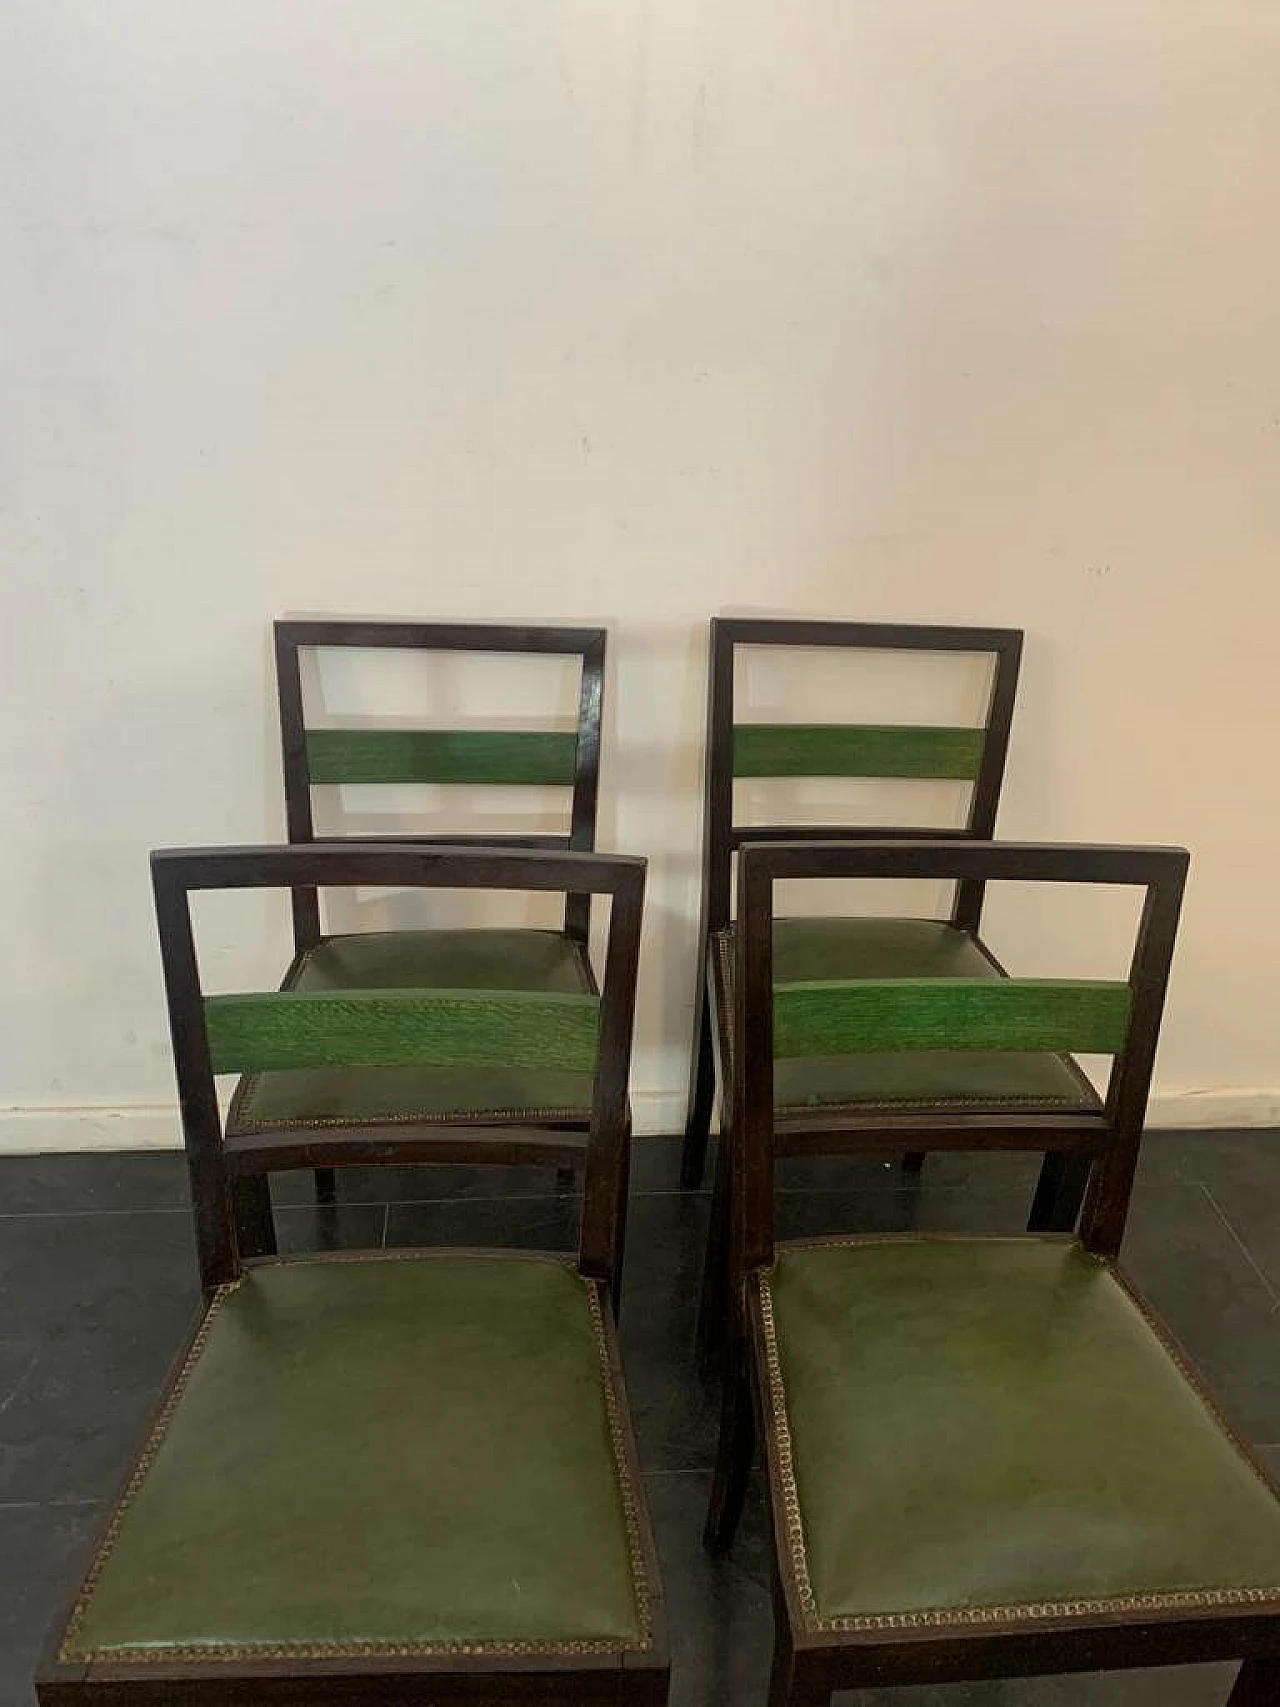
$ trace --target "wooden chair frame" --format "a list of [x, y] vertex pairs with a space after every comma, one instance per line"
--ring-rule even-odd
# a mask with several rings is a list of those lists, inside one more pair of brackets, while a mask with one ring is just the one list
[[[682, 1158], [682, 1183], [687, 1189], [701, 1184], [717, 1075], [715, 1025], [716, 969], [712, 962], [715, 934], [732, 923], [733, 860], [747, 842], [780, 845], [826, 840], [852, 844], [885, 840], [989, 840], [993, 837], [1006, 762], [1022, 654], [1021, 630], [843, 622], [712, 618], [705, 768], [703, 883], [690, 1098]], [[994, 664], [984, 720], [974, 729], [982, 741], [963, 829], [913, 826], [740, 826], [733, 819], [735, 718], [734, 669], [737, 647], [812, 647], [918, 653], [989, 654]], [[935, 1111], [885, 1111], [863, 1115], [827, 1110], [788, 1118], [779, 1129], [805, 1135], [807, 1148], [818, 1149], [817, 1134], [826, 1133], [828, 1150], [839, 1152], [852, 1135], [860, 1144], [872, 1127], [884, 1135], [884, 1154], [903, 1156], [909, 1171], [919, 1170], [926, 1149], [945, 1146], [952, 1117]], [[721, 1350], [725, 1323], [725, 1248], [728, 1235], [729, 1156], [723, 1140], [719, 1149], [697, 1332], [697, 1362], [704, 1374], [713, 1371]], [[1090, 1156], [1075, 1151], [1048, 1151], [1028, 1222], [1037, 1231], [1069, 1231], [1077, 1222], [1089, 1176]], [[978, 936], [985, 897], [985, 880], [965, 877], [957, 880], [948, 922], [971, 934], [998, 972], [1003, 970]], [[729, 1091], [721, 1088], [721, 1133], [727, 1136]], [[1094, 1098], [1088, 1080], [1077, 1071], [1082, 1101]], [[727, 1069], [719, 1074], [720, 1086], [728, 1087]]]
[[[555, 1166], [567, 1145], [585, 1149], [585, 1194], [577, 1268], [594, 1290], [606, 1342], [613, 1407], [621, 1425], [624, 1474], [638, 1487], [639, 1472], [613, 1325], [623, 1250], [629, 1151], [627, 1088], [645, 875], [643, 859], [580, 853], [370, 844], [169, 851], [153, 855], [152, 872], [205, 1306], [158, 1402], [152, 1423], [162, 1417], [214, 1296], [243, 1272], [231, 1186], [268, 1168], [416, 1162], [427, 1152], [415, 1129], [327, 1132], [318, 1143], [292, 1132], [261, 1142], [224, 1137], [219, 1117], [206, 1007], [200, 984], [189, 901], [192, 891], [353, 885], [553, 891], [611, 898], [606, 967], [599, 1003], [598, 1056], [590, 1129], [585, 1138], [530, 1133], [524, 1160]], [[636, 1502], [652, 1632], [647, 1648], [606, 1655], [573, 1652], [528, 1656], [465, 1654], [236, 1661], [67, 1662], [58, 1658], [73, 1604], [55, 1621], [36, 1682], [41, 1707], [144, 1707], [178, 1699], [218, 1707], [322, 1701], [335, 1704], [475, 1701], [653, 1707], [667, 1699], [668, 1665], [664, 1614], [656, 1551], [642, 1500]], [[484, 1133], [464, 1129], [429, 1147], [432, 1161], [486, 1160]], [[95, 1558], [106, 1525], [88, 1555]]]
[[[743, 844], [823, 840], [860, 841], [968, 837], [984, 841], [993, 837], [1005, 767], [1021, 659], [1023, 633], [1018, 629], [714, 617], [711, 621], [704, 788], [702, 892], [694, 1005], [696, 1014], [688, 1110], [682, 1160], [682, 1184], [694, 1188], [702, 1182], [715, 1089], [714, 1050], [711, 1008], [713, 976], [709, 958], [712, 936], [732, 923], [733, 859]], [[986, 653], [995, 658], [991, 689], [981, 731], [983, 739], [966, 823], [962, 830], [917, 826], [740, 826], [733, 819], [735, 718], [734, 666], [737, 647], [802, 647], [924, 653]], [[980, 923], [985, 889], [979, 880], [957, 885], [950, 922], [976, 934]], [[909, 1151], [913, 1122], [907, 1119], [895, 1125]]]
[[[415, 845], [519, 847], [588, 852], [594, 849], [597, 821], [606, 638], [605, 629], [464, 623], [431, 623], [325, 619], [281, 619], [273, 624], [288, 841], [298, 845], [315, 841], [311, 793], [313, 783], [301, 679], [300, 651], [318, 648], [387, 649], [580, 657], [581, 669], [569, 832], [565, 835], [546, 834], [478, 836], [460, 834], [371, 838]], [[295, 945], [299, 953], [320, 940], [319, 904], [315, 885], [299, 886], [292, 891]], [[590, 894], [570, 894], [566, 899], [565, 930], [575, 941], [585, 944], [589, 930]], [[324, 836], [324, 841], [371, 839]]]
[[[1086, 1251], [1113, 1262], [1125, 1229], [1188, 861], [1184, 850], [931, 842], [850, 844], [744, 845], [741, 851], [734, 1102], [733, 1227], [729, 1256], [734, 1319], [717, 1466], [705, 1540], [714, 1551], [730, 1544], [744, 1497], [757, 1423], [770, 1413], [765, 1324], [750, 1274], [774, 1262], [774, 1156], [803, 1150], [803, 1134], [785, 1133], [775, 1122], [773, 1096], [775, 993], [772, 976], [773, 883], [783, 878], [880, 877], [1123, 885], [1143, 889], [1144, 898], [1130, 970], [1127, 1031], [1100, 1111], [1056, 1119], [954, 1115], [930, 1137], [938, 1148], [1046, 1150], [1095, 1158], [1079, 1237]], [[1280, 1603], [1033, 1618], [839, 1633], [811, 1630], [777, 1551], [787, 1533], [785, 1481], [769, 1431], [760, 1426], [767, 1445], [768, 1493], [775, 1540], [775, 1648], [770, 1707], [824, 1707], [834, 1690], [1243, 1658], [1231, 1707], [1257, 1707], [1280, 1700]], [[849, 1151], [875, 1145], [877, 1133], [848, 1133]], [[1231, 1430], [1236, 1446], [1270, 1479], [1245, 1442]]]
[[[578, 715], [573, 760], [570, 826], [568, 834], [395, 835], [397, 844], [536, 849], [585, 852], [594, 850], [597, 824], [606, 641], [605, 629], [592, 628], [329, 619], [279, 619], [273, 627], [288, 841], [296, 845], [314, 844], [313, 771], [303, 694], [300, 653], [306, 649], [345, 648], [579, 657], [581, 661]], [[316, 885], [297, 885], [292, 891], [295, 958], [285, 982], [296, 975], [300, 958], [321, 940], [319, 896]], [[565, 933], [585, 951], [589, 937], [591, 894], [570, 893], [565, 900]], [[240, 1188], [245, 1228], [256, 1222], [261, 1251], [272, 1250], [269, 1214], [261, 1192], [244, 1185]], [[333, 1201], [336, 1181], [328, 1166], [316, 1168], [317, 1195], [324, 1201]], [[388, 838], [324, 836], [323, 840], [362, 843]], [[518, 1141], [514, 1137], [505, 1160], [519, 1161]], [[566, 1171], [561, 1170], [560, 1187], [572, 1183]]]

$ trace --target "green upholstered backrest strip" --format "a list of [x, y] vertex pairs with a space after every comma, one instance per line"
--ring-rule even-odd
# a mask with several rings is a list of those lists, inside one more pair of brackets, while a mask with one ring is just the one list
[[1008, 978], [910, 978], [777, 984], [774, 991], [774, 1053], [778, 1058], [825, 1057], [862, 1053], [949, 1050], [1064, 1052], [1117, 1054], [1124, 1046], [1130, 1012], [1130, 987], [1126, 982], [1041, 980]]
[[421, 730], [388, 729], [322, 729], [307, 732], [307, 751], [310, 780], [314, 784], [369, 783], [458, 783], [506, 785], [573, 785], [577, 746], [577, 732], [549, 731]]
[[430, 989], [292, 991], [221, 995], [204, 998], [206, 1027], [214, 1073], [271, 1071], [324, 1066], [471, 1065], [490, 1064], [587, 1073], [596, 1069], [599, 1037], [599, 998], [591, 994]]
[[985, 733], [981, 728], [951, 727], [742, 723], [733, 728], [733, 774], [740, 778], [829, 776], [974, 780], [980, 769]]

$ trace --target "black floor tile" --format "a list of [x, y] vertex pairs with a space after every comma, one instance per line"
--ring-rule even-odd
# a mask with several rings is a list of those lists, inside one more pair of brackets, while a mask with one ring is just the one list
[[[336, 1197], [340, 1204], [370, 1204], [459, 1201], [495, 1198], [545, 1198], [557, 1195], [556, 1170], [537, 1167], [460, 1167], [438, 1166], [396, 1167], [354, 1166], [335, 1170]], [[312, 1170], [296, 1170], [271, 1176], [274, 1201], [287, 1206], [310, 1206], [317, 1200]]]
[[[631, 1160], [631, 1185], [633, 1192], [664, 1191], [680, 1191], [682, 1138], [669, 1136], [649, 1136], [637, 1139], [633, 1145]], [[715, 1147], [713, 1140], [709, 1150], [703, 1188], [708, 1187], [713, 1176]]]
[[278, 1252], [283, 1255], [309, 1251], [377, 1249], [381, 1247], [388, 1210], [384, 1204], [339, 1204], [291, 1207], [276, 1206], [274, 1213]]
[[1181, 1180], [1156, 1177], [1145, 1165], [1135, 1188], [1132, 1212], [1122, 1252], [1124, 1266], [1208, 1379], [1232, 1419], [1249, 1438], [1262, 1442], [1280, 1441], [1280, 1314], [1250, 1261], [1199, 1186]]
[[13, 1218], [0, 1225], [0, 1295], [10, 1301], [0, 1322], [0, 1369], [10, 1386], [0, 1393], [0, 1501], [106, 1497], [118, 1482], [160, 1384], [195, 1315], [198, 1287], [190, 1219], [185, 1213], [159, 1213]]
[[521, 1247], [540, 1250], [575, 1250], [578, 1230], [578, 1199], [574, 1193], [553, 1191], [534, 1198], [501, 1198], [481, 1197], [449, 1202], [391, 1203], [386, 1229], [387, 1247], [440, 1244], [467, 1247]]
[[0, 1707], [32, 1707], [34, 1696], [30, 1682], [50, 1621], [63, 1604], [100, 1514], [94, 1505], [0, 1507]]
[[92, 1211], [187, 1210], [189, 1203], [186, 1164], [182, 1152], [157, 1150], [122, 1153], [48, 1154], [5, 1158], [0, 1170], [0, 1215], [43, 1213], [79, 1213]]
[[702, 1547], [701, 1536], [711, 1481], [708, 1472], [647, 1475], [645, 1483], [664, 1578], [672, 1665], [671, 1707], [764, 1707], [773, 1639], [770, 1548], [766, 1515], [753, 1487], [733, 1549], [714, 1561]]
[[779, 1163], [777, 1182], [779, 1190], [796, 1191], [812, 1190], [845, 1193], [894, 1192], [914, 1188], [931, 1193], [951, 1192], [1009, 1194], [1021, 1196], [1029, 1207], [1041, 1164], [1039, 1155], [1013, 1152], [983, 1154], [957, 1151], [928, 1154], [920, 1171], [913, 1175], [904, 1170], [901, 1158], [890, 1159], [852, 1156], [821, 1156], [788, 1158]]
[[1181, 1174], [1204, 1189], [1250, 1256], [1276, 1304], [1280, 1304], [1280, 1133], [1211, 1133], [1189, 1137], [1179, 1134], [1172, 1147]]
[[705, 1470], [713, 1463], [718, 1400], [715, 1390], [699, 1382], [694, 1369], [694, 1334], [709, 1202], [703, 1194], [662, 1193], [633, 1197], [630, 1208], [620, 1330], [621, 1350], [642, 1467], [648, 1470]]

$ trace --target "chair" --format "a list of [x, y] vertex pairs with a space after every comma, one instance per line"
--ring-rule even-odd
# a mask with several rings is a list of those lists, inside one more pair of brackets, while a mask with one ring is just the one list
[[[1183, 850], [1014, 846], [958, 842], [743, 846], [736, 948], [732, 1280], [735, 1314], [707, 1542], [715, 1550], [732, 1540], [753, 1450], [752, 1391], [763, 1436], [777, 1575], [771, 1707], [825, 1705], [834, 1690], [1239, 1658], [1245, 1662], [1230, 1700], [1237, 1707], [1280, 1701], [1280, 1496], [1181, 1351], [1118, 1266], [1187, 864]], [[1079, 1237], [850, 1236], [774, 1243], [773, 1157], [803, 1149], [803, 1138], [776, 1119], [773, 1079], [786, 1063], [840, 1051], [932, 1050], [943, 1041], [948, 1049], [1080, 1050], [1114, 1057], [1105, 1105], [1092, 1113], [958, 1117], [944, 1140], [953, 1148], [1075, 1151], [1095, 1159]], [[1116, 982], [962, 978], [778, 980], [772, 885], [782, 878], [910, 876], [1136, 886], [1144, 895], [1129, 979]]]
[[[298, 845], [314, 840], [313, 786], [409, 783], [561, 787], [571, 791], [566, 834], [394, 836], [395, 841], [590, 851], [595, 843], [606, 636], [604, 630], [473, 624], [278, 620], [274, 628], [288, 839]], [[489, 729], [320, 728], [308, 726], [302, 686], [301, 654], [316, 648], [408, 649], [426, 656], [458, 653], [579, 657], [581, 665], [577, 730]], [[322, 933], [318, 890], [308, 884], [292, 894], [295, 957], [285, 976], [284, 988], [473, 987], [500, 986], [533, 990], [592, 991], [595, 987], [587, 949], [591, 897], [580, 893], [566, 897], [563, 931], [531, 929], [424, 929], [332, 935]], [[309, 1129], [352, 1120], [508, 1124], [587, 1123], [581, 1080], [535, 1067], [443, 1070], [424, 1065], [352, 1074], [343, 1068], [247, 1077], [238, 1088], [229, 1114], [229, 1131], [246, 1132], [283, 1124]], [[269, 1203], [264, 1181], [242, 1187], [242, 1228], [247, 1244], [258, 1252], [272, 1249]], [[332, 1196], [334, 1176], [321, 1170], [316, 1181], [321, 1197]]]
[[[663, 1703], [668, 1695], [662, 1599], [612, 1326], [625, 1212], [628, 1143], [626, 1093], [644, 876], [642, 860], [575, 854], [372, 845], [164, 852], [153, 856], [153, 876], [205, 1301], [142, 1447], [36, 1683], [41, 1707], [183, 1701], [206, 1703], [386, 1702]], [[420, 1127], [223, 1135], [214, 1075], [328, 1062], [478, 1064], [544, 1059], [591, 1082], [584, 1207], [577, 1258], [508, 1250], [406, 1249], [243, 1261], [230, 1202], [230, 1182], [266, 1169], [417, 1159], [426, 1145]], [[546, 890], [611, 897], [603, 994], [472, 989], [316, 990], [204, 996], [200, 986], [188, 902], [192, 891], [300, 887], [318, 884]], [[483, 1138], [467, 1131], [448, 1143], [453, 1160], [483, 1159]], [[535, 1131], [529, 1155], [555, 1163], [558, 1143]]]
[[[1019, 674], [1022, 634], [1010, 629], [712, 618], [711, 627], [704, 825], [703, 891], [691, 1091], [682, 1162], [682, 1184], [696, 1187], [702, 1178], [719, 1053], [725, 1066], [721, 1086], [730, 1084], [725, 992], [734, 956], [732, 885], [733, 854], [747, 841], [956, 837], [990, 840], [994, 831]], [[871, 1118], [912, 1170], [918, 1168], [940, 1127], [945, 1131], [960, 1112], [1096, 1110], [1098, 1099], [1088, 1078], [1069, 1057], [1046, 1053], [934, 1051], [785, 1062], [777, 1074], [780, 1119], [814, 1134], [826, 1129], [839, 1149], [845, 1130], [863, 1132]], [[993, 660], [985, 716], [979, 726], [748, 724], [735, 719], [735, 656], [739, 647], [832, 648], [861, 653], [987, 655]], [[782, 979], [865, 977], [1001, 976], [999, 963], [979, 935], [985, 887], [977, 880], [957, 883], [949, 919], [815, 918], [778, 919], [774, 946]], [[962, 827], [739, 825], [734, 814], [734, 779], [813, 776], [950, 780], [970, 784], [966, 823]], [[727, 1228], [728, 1144], [721, 1142], [697, 1335], [699, 1366], [709, 1372], [718, 1357], [723, 1323], [724, 1244]], [[1087, 1177], [1087, 1157], [1047, 1155], [1030, 1220], [1035, 1229], [1068, 1230], [1076, 1223]], [[728, 1095], [721, 1094], [721, 1132], [726, 1138]]]

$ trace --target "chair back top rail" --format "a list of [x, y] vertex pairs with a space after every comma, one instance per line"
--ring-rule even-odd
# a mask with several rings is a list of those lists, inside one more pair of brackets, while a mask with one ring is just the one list
[[[736, 1084], [733, 1089], [735, 1253], [747, 1268], [769, 1263], [773, 1250], [774, 1058], [920, 1050], [1022, 1050], [1112, 1054], [1114, 1061], [1082, 1227], [1084, 1244], [1101, 1255], [1115, 1256], [1123, 1237], [1188, 864], [1187, 851], [1177, 848], [988, 843], [959, 839], [950, 841], [860, 843], [847, 841], [745, 843], [741, 846], [734, 1002]], [[899, 879], [908, 877], [977, 882], [1004, 881], [1131, 886], [1143, 890], [1143, 905], [1126, 981], [999, 978], [838, 980], [773, 985], [773, 884], [798, 879]], [[1021, 1148], [1054, 1148], [1053, 1132], [1029, 1125]], [[1076, 1144], [1079, 1136], [1064, 1119], [1063, 1148]], [[972, 1148], [983, 1148], [981, 1122], [974, 1122]], [[788, 1149], [803, 1146], [803, 1135], [790, 1133]]]
[[[736, 824], [733, 813], [734, 779], [777, 777], [843, 777], [954, 780], [972, 784], [964, 828], [942, 831], [949, 840], [961, 835], [988, 840], [993, 832], [1005, 767], [1022, 650], [1022, 632], [1011, 628], [716, 617], [711, 624], [704, 816], [704, 929], [714, 932], [730, 923], [733, 852], [752, 837], [752, 827]], [[811, 647], [927, 653], [986, 653], [995, 660], [984, 718], [976, 726], [782, 724], [736, 721], [734, 701], [734, 656], [737, 647]], [[984, 895], [979, 879], [959, 881], [952, 910], [953, 922], [976, 931]], [[818, 832], [807, 826], [769, 825], [761, 837], [812, 839]], [[899, 827], [862, 831], [850, 826], [837, 829], [836, 835], [899, 835]]]
[[[433, 622], [398, 622], [333, 619], [281, 619], [273, 625], [288, 837], [295, 844], [314, 840], [313, 785], [422, 783], [452, 785], [569, 787], [572, 791], [567, 835], [568, 847], [581, 852], [594, 848], [597, 822], [606, 632], [600, 628]], [[320, 647], [490, 653], [579, 657], [581, 661], [576, 727], [572, 730], [498, 729], [308, 728], [304, 707], [300, 655], [303, 649]], [[297, 887], [293, 894], [295, 942], [299, 950], [315, 943], [320, 937], [319, 901], [314, 887]], [[566, 896], [565, 929], [583, 944], [589, 932], [590, 898], [574, 891]], [[484, 837], [522, 845], [518, 831], [507, 838]], [[456, 833], [454, 843], [469, 845], [474, 838]]]
[[[159, 851], [152, 856], [152, 878], [202, 1277], [206, 1290], [235, 1278], [240, 1266], [228, 1186], [230, 1173], [215, 1085], [216, 1072], [285, 1070], [320, 1065], [507, 1063], [591, 1074], [592, 1081], [579, 1264], [584, 1273], [606, 1280], [615, 1278], [621, 1247], [629, 1136], [627, 1094], [645, 874], [644, 859], [569, 851], [313, 842], [305, 845]], [[301, 884], [553, 892], [608, 896], [611, 901], [600, 994], [427, 989], [248, 993], [206, 996], [201, 985], [189, 897], [200, 890], [289, 889]], [[314, 1133], [273, 1145], [274, 1167], [310, 1167]], [[391, 1164], [420, 1157], [410, 1135], [389, 1131], [376, 1159]]]

